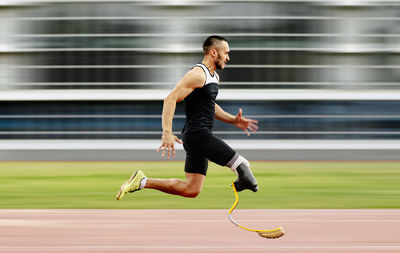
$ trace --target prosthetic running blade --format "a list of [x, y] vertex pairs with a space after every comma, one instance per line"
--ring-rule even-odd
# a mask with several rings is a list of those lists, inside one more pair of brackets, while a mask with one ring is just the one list
[[275, 239], [280, 237], [283, 236], [285, 232], [284, 231], [282, 227], [270, 230], [264, 230], [250, 229], [240, 225], [233, 219], [231, 215], [233, 211], [237, 205], [239, 200], [238, 194], [234, 184], [233, 182], [231, 185], [233, 189], [236, 199], [233, 205], [229, 211], [229, 218], [232, 223], [237, 226], [243, 229], [248, 231], [257, 232], [261, 237], [269, 239]]

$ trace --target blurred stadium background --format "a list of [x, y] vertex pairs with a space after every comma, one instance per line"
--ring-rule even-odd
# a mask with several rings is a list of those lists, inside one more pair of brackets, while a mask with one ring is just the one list
[[[250, 159], [281, 160], [398, 160], [400, 153], [400, 3], [396, 1], [333, 1], [315, 0], [303, 1], [279, 0], [237, 1], [233, 0], [207, 1], [64, 0], [54, 1], [22, 0], [1, 0], [0, 8], [0, 160], [160, 160], [155, 150], [160, 145], [162, 100], [187, 70], [202, 59], [201, 44], [208, 35], [217, 34], [228, 38], [231, 49], [231, 61], [225, 70], [219, 72], [222, 80], [218, 104], [234, 115], [240, 106], [246, 115], [259, 120], [260, 131], [248, 137], [233, 127], [217, 122], [214, 132]], [[184, 123], [184, 104], [178, 104], [173, 130], [179, 133]], [[178, 147], [178, 159], [184, 159], [182, 147]]]

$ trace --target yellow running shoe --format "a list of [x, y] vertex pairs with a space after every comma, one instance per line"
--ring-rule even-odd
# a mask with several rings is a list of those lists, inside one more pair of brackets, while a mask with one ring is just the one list
[[117, 200], [121, 200], [128, 192], [132, 192], [136, 191], [141, 190], [140, 185], [141, 187], [141, 181], [146, 177], [142, 171], [141, 170], [137, 170], [130, 178], [130, 179], [125, 182], [121, 187], [116, 197]]

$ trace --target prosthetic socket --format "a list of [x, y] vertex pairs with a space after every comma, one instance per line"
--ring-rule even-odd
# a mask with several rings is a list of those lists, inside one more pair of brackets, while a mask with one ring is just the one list
[[254, 192], [258, 192], [258, 184], [255, 178], [250, 169], [250, 164], [247, 159], [239, 155], [235, 155], [235, 160], [232, 165], [231, 161], [227, 166], [231, 168], [232, 171], [238, 175], [237, 179], [234, 183], [236, 190], [239, 192], [243, 190], [248, 189]]

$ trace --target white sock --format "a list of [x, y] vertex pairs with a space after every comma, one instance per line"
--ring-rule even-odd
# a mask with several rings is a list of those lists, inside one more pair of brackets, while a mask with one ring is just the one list
[[141, 180], [140, 185], [140, 189], [143, 189], [145, 186], [147, 181], [147, 177], [145, 177]]

